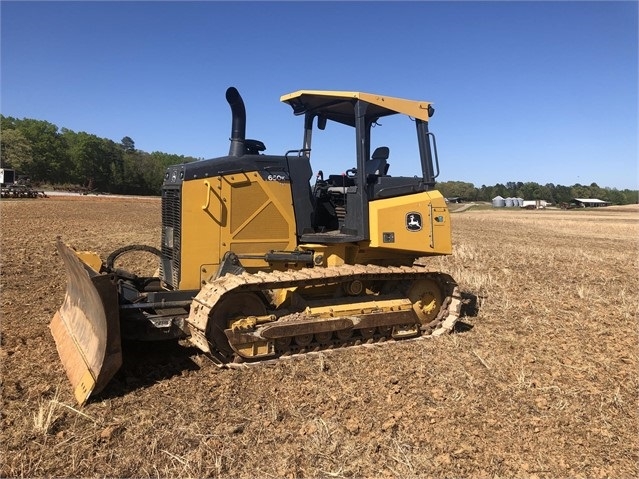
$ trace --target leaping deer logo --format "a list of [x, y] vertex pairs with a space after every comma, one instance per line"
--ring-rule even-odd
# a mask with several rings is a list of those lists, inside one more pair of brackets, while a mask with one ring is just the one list
[[414, 232], [422, 230], [422, 218], [420, 213], [415, 212], [411, 212], [406, 215], [406, 227], [409, 231]]

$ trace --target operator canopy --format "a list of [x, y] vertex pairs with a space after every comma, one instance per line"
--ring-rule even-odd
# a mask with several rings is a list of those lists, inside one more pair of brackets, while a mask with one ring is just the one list
[[290, 105], [295, 115], [312, 114], [350, 126], [355, 126], [355, 116], [353, 105], [356, 100], [361, 100], [369, 103], [366, 112], [366, 117], [373, 120], [381, 117], [401, 113], [426, 122], [434, 113], [434, 109], [429, 102], [408, 100], [387, 96], [358, 92], [300, 90], [293, 93], [283, 95], [280, 100]]

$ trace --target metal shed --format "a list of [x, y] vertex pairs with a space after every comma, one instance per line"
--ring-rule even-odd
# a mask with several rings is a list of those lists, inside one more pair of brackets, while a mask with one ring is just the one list
[[580, 207], [601, 207], [610, 205], [612, 203], [597, 199], [589, 199], [579, 198], [575, 198], [571, 201]]

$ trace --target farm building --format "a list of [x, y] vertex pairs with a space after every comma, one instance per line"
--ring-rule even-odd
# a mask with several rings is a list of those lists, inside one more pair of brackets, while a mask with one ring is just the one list
[[599, 207], [608, 206], [612, 203], [597, 199], [593, 199], [573, 198], [572, 203], [579, 207]]
[[492, 206], [495, 207], [505, 207], [505, 200], [504, 198], [500, 196], [496, 196], [496, 197], [492, 199]]
[[520, 203], [520, 207], [528, 209], [542, 209], [547, 207], [549, 203], [547, 201], [543, 200], [523, 200], [521, 204]]

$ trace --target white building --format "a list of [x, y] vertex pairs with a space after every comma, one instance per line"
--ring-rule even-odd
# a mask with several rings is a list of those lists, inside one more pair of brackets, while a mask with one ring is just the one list
[[520, 206], [523, 208], [530, 209], [541, 209], [546, 208], [549, 204], [547, 201], [543, 200], [524, 200]]

